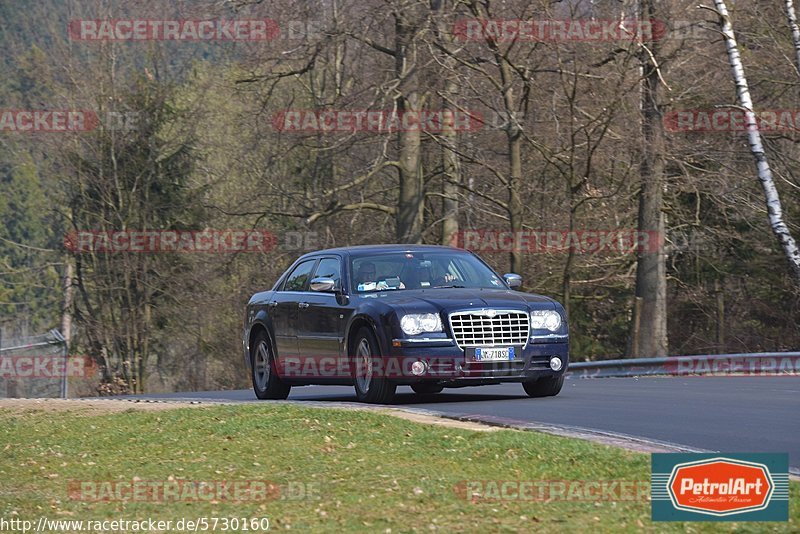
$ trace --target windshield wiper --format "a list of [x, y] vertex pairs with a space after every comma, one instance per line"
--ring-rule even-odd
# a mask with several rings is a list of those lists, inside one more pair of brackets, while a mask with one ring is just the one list
[[432, 286], [435, 288], [466, 288], [466, 286], [462, 285], [458, 285], [452, 284], [454, 285], [442, 285]]

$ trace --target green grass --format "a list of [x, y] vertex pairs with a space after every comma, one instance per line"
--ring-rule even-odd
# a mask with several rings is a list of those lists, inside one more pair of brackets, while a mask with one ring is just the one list
[[[541, 531], [545, 532], [628, 531], [798, 531], [800, 527], [800, 484], [791, 484], [790, 523], [651, 523], [649, 502], [543, 502], [508, 500], [468, 502], [453, 489], [460, 482], [494, 480], [649, 480], [649, 456], [577, 440], [521, 431], [480, 432], [420, 424], [377, 413], [264, 404], [253, 406], [229, 406], [149, 412], [131, 411], [106, 415], [85, 415], [69, 412], [0, 412], [0, 517], [37, 520], [41, 515], [54, 519], [170, 519], [206, 517], [269, 517], [273, 530], [401, 532], [435, 530], [477, 532]], [[71, 499], [67, 490], [70, 481], [129, 481], [137, 478], [146, 481], [184, 480], [269, 480], [279, 485], [306, 484], [320, 494], [316, 499], [281, 499], [235, 502], [182, 501], [169, 503], [132, 501], [92, 502]]]

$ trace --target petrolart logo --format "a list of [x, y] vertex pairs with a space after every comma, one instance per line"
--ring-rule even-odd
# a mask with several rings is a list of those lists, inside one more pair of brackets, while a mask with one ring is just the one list
[[652, 519], [658, 521], [788, 521], [788, 454], [652, 454]]
[[668, 487], [670, 498], [675, 507], [682, 510], [695, 511], [717, 516], [722, 516], [763, 509], [767, 507], [774, 490], [774, 484], [766, 466], [761, 464], [737, 461], [724, 458], [720, 458], [676, 465], [673, 469]]

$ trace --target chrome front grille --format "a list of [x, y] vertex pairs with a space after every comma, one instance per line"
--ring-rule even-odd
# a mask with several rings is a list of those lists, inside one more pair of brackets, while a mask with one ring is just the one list
[[449, 314], [450, 325], [457, 344], [461, 347], [483, 347], [521, 345], [527, 345], [529, 334], [530, 319], [526, 312], [510, 310], [471, 310]]

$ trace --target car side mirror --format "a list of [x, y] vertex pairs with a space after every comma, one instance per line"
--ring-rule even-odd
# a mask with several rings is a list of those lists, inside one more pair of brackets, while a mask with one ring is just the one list
[[512, 273], [507, 273], [503, 275], [503, 277], [507, 285], [512, 289], [517, 288], [522, 286], [522, 278], [520, 275]]
[[334, 290], [335, 284], [334, 279], [321, 277], [312, 279], [310, 283], [310, 288], [312, 291], [323, 292], [329, 292]]

